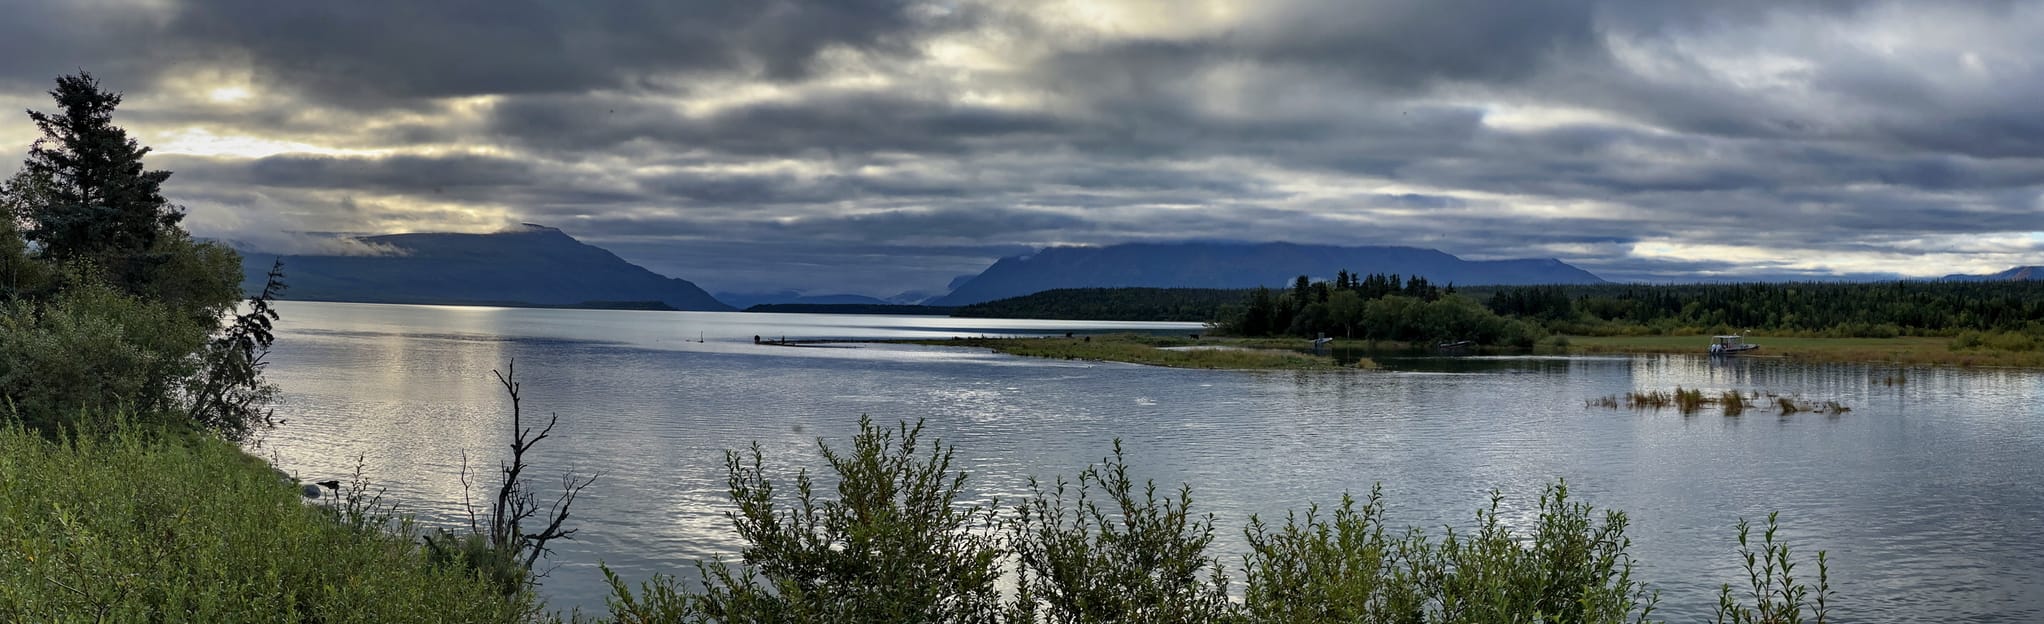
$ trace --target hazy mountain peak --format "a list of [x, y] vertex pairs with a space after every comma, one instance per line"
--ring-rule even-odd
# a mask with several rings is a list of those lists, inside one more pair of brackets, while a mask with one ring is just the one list
[[1951, 281], [2025, 281], [2044, 280], [2044, 266], [2034, 265], [2026, 265], [2016, 267], [1997, 273], [1981, 275], [1959, 274], [1948, 275], [1941, 279]]

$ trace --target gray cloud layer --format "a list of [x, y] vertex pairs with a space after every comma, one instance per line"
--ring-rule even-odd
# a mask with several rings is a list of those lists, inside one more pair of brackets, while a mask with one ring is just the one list
[[[329, 3], [175, 0], [65, 4], [1, 1], [0, 103], [34, 107], [51, 76], [85, 67], [132, 95], [122, 118], [159, 149], [158, 165], [178, 171], [170, 190], [193, 209], [192, 227], [253, 241], [287, 230], [378, 232], [544, 222], [715, 290], [846, 289], [875, 294], [926, 288], [1030, 245], [1195, 238], [1432, 246], [1470, 257], [1555, 256], [1619, 279], [1982, 271], [2044, 261], [2038, 202], [2044, 183], [2044, 123], [2029, 110], [2044, 92], [2044, 5], [2015, 2], [1517, 0], [976, 2], [964, 0]], [[0, 140], [30, 141], [26, 122], [0, 127]]]

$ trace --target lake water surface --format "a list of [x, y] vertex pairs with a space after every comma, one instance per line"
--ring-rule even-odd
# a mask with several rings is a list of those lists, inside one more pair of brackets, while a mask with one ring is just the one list
[[[1780, 511], [1784, 535], [1803, 556], [1828, 549], [1841, 621], [2044, 622], [2044, 373], [1804, 364], [1759, 357], [1715, 365], [1700, 356], [1469, 358], [1386, 362], [1388, 370], [1363, 372], [1226, 372], [1018, 358], [967, 349], [881, 345], [797, 348], [753, 345], [752, 338], [901, 338], [1134, 330], [1198, 332], [1198, 325], [858, 316], [520, 309], [286, 302], [270, 378], [285, 391], [279, 425], [257, 450], [303, 478], [324, 479], [348, 474], [359, 456], [388, 496], [428, 523], [461, 523], [462, 457], [487, 476], [507, 450], [508, 402], [489, 371], [516, 359], [528, 413], [559, 413], [560, 428], [534, 452], [533, 476], [552, 484], [562, 472], [602, 475], [575, 505], [576, 539], [559, 543], [543, 592], [555, 607], [602, 609], [601, 561], [633, 582], [660, 573], [690, 576], [692, 560], [735, 553], [741, 546], [726, 519], [724, 452], [758, 441], [780, 469], [818, 468], [817, 437], [842, 445], [864, 413], [882, 422], [925, 419], [928, 431], [955, 446], [975, 496], [1017, 500], [1030, 476], [1073, 475], [1123, 439], [1133, 467], [1162, 484], [1191, 483], [1197, 510], [1214, 513], [1223, 560], [1239, 565], [1240, 528], [1251, 513], [1270, 518], [1382, 483], [1393, 525], [1466, 526], [1493, 488], [1505, 493], [1508, 518], [1527, 518], [1543, 485], [1565, 477], [1578, 500], [1628, 512], [1640, 575], [1662, 591], [1662, 615], [1675, 622], [1704, 619], [1720, 584], [1740, 579], [1733, 524]], [[1842, 402], [1853, 410], [1837, 416], [1750, 411], [1742, 417], [1585, 408], [1588, 398], [1678, 386], [1765, 392]], [[1906, 384], [1882, 383], [1900, 371]]]

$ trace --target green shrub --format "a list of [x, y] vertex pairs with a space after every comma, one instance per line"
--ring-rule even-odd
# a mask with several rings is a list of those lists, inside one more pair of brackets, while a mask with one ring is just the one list
[[1277, 623], [1519, 622], [1644, 622], [1655, 606], [1655, 596], [1633, 577], [1624, 513], [1605, 512], [1600, 523], [1589, 505], [1569, 502], [1566, 484], [1556, 483], [1541, 495], [1537, 522], [1530, 535], [1517, 534], [1500, 522], [1501, 495], [1494, 494], [1489, 509], [1478, 512], [1475, 532], [1466, 535], [1450, 529], [1438, 543], [1414, 529], [1395, 539], [1386, 537], [1380, 491], [1374, 490], [1359, 512], [1346, 496], [1330, 522], [1311, 509], [1304, 518], [1290, 517], [1282, 528], [1273, 530], [1254, 518], [1247, 530], [1252, 552], [1244, 558], [1249, 580], [1242, 609], [1246, 622]]
[[1017, 507], [1013, 526], [1018, 588], [1014, 618], [1020, 622], [1080, 623], [1099, 622], [1193, 623], [1214, 621], [1229, 613], [1228, 586], [1219, 563], [1205, 553], [1213, 538], [1212, 517], [1192, 514], [1190, 486], [1181, 486], [1175, 495], [1160, 495], [1153, 480], [1138, 486], [1130, 474], [1118, 439], [1112, 456], [1080, 472], [1076, 486], [1060, 478], [1048, 491], [1032, 479], [1033, 497]]
[[73, 420], [86, 415], [113, 413], [117, 407], [129, 407], [151, 416], [175, 403], [181, 380], [195, 373], [192, 355], [204, 343], [205, 329], [170, 306], [129, 297], [102, 286], [84, 285], [63, 292], [45, 304], [17, 300], [0, 307], [0, 392], [28, 426], [49, 430], [61, 425], [96, 425]]
[[1428, 601], [1416, 582], [1425, 571], [1408, 565], [1423, 548], [1423, 538], [1410, 532], [1398, 537], [1387, 537], [1380, 487], [1373, 490], [1359, 511], [1352, 496], [1345, 495], [1331, 518], [1323, 517], [1316, 505], [1301, 516], [1288, 513], [1285, 524], [1275, 529], [1253, 516], [1244, 532], [1251, 551], [1244, 557], [1246, 585], [1241, 611], [1245, 621], [1258, 623], [1379, 622], [1410, 622], [1422, 618]]
[[[748, 545], [743, 570], [719, 560], [698, 564], [705, 588], [693, 592], [671, 577], [660, 576], [633, 589], [607, 570], [612, 614], [619, 622], [999, 622], [1007, 624], [1074, 623], [1328, 623], [1385, 624], [1525, 622], [1623, 624], [1651, 622], [1659, 595], [1635, 576], [1626, 514], [1573, 501], [1565, 482], [1544, 490], [1532, 525], [1517, 530], [1504, 522], [1503, 496], [1495, 493], [1470, 530], [1447, 529], [1438, 539], [1419, 529], [1388, 531], [1380, 489], [1360, 504], [1346, 495], [1330, 516], [1315, 507], [1276, 526], [1249, 518], [1240, 599], [1232, 601], [1221, 564], [1207, 553], [1214, 536], [1212, 518], [1194, 513], [1188, 486], [1169, 493], [1132, 478], [1118, 440], [1111, 456], [1081, 472], [1075, 482], [1032, 483], [1033, 495], [1005, 516], [955, 501], [964, 474], [951, 471], [948, 448], [914, 461], [917, 427], [899, 429], [900, 440], [864, 418], [850, 458], [827, 452], [841, 500], [819, 500], [806, 473], [796, 478], [796, 509], [778, 510], [757, 444], [748, 463], [729, 455], [735, 521]], [[1746, 522], [1739, 523], [1739, 550], [1749, 572], [1744, 595], [1723, 586], [1718, 621], [1739, 623], [1825, 621], [1830, 593], [1823, 552], [1818, 554], [1818, 584], [1813, 588], [1793, 576], [1796, 565], [1771, 518], [1759, 552], [1749, 549]], [[1000, 559], [1013, 566], [1011, 593], [993, 591]], [[992, 539], [997, 526], [1010, 537], [1005, 544]]]
[[1759, 552], [1753, 550], [1749, 541], [1751, 525], [1743, 518], [1737, 525], [1739, 551], [1748, 577], [1743, 598], [1750, 600], [1751, 604], [1743, 604], [1729, 583], [1721, 586], [1716, 613], [1717, 624], [1799, 624], [1806, 621], [1822, 624], [1828, 620], [1831, 591], [1828, 580], [1828, 556], [1821, 550], [1817, 556], [1817, 584], [1814, 588], [1794, 576], [1796, 565], [1789, 546], [1776, 538], [1778, 513], [1769, 513]]
[[966, 476], [951, 469], [952, 450], [936, 442], [923, 449], [920, 424], [890, 431], [863, 418], [850, 453], [840, 453], [818, 440], [824, 459], [839, 478], [834, 499], [820, 499], [806, 470], [795, 477], [793, 501], [777, 495], [756, 444], [747, 463], [737, 452], [727, 453], [730, 494], [739, 509], [731, 515], [737, 531], [749, 543], [742, 553], [746, 568], [736, 569], [720, 559], [698, 565], [706, 587], [696, 595], [680, 591], [671, 577], [654, 578], [636, 595], [612, 574], [612, 613], [623, 622], [988, 622], [1000, 613], [998, 524], [991, 506], [958, 504]]
[[[267, 421], [273, 389], [262, 380], [262, 356], [269, 348], [268, 321], [276, 319], [263, 303], [278, 287], [278, 273], [253, 304], [263, 318], [230, 314], [241, 297], [239, 256], [222, 244], [195, 241], [179, 225], [184, 213], [160, 195], [160, 184], [171, 172], [148, 170], [141, 160], [149, 151], [111, 121], [122, 97], [84, 73], [59, 78], [52, 94], [62, 113], [28, 112], [41, 133], [19, 171], [0, 184], [0, 342], [0, 403], [30, 427], [48, 433], [90, 431], [104, 424], [76, 419], [119, 409], [140, 418], [209, 430], [239, 440]], [[260, 325], [260, 333], [241, 332], [252, 319]]]

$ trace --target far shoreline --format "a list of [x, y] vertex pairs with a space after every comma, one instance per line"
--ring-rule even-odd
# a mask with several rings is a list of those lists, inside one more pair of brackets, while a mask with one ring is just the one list
[[[1841, 338], [1745, 335], [1747, 341], [1761, 346], [1755, 354], [1726, 356], [1730, 358], [1774, 357], [1807, 362], [1940, 366], [1970, 368], [1977, 367], [2044, 368], [2044, 353], [1972, 349], [1952, 349], [1953, 337], [1907, 336], [1888, 338]], [[1698, 335], [1642, 335], [1638, 336], [1566, 336], [1566, 353], [1576, 355], [1617, 354], [1646, 355], [1673, 354], [1704, 355], [1710, 337]]]
[[[1013, 356], [1124, 363], [1170, 368], [1249, 371], [1256, 370], [1297, 370], [1352, 371], [1378, 368], [1374, 361], [1364, 358], [1352, 364], [1339, 363], [1329, 355], [1317, 355], [1294, 349], [1299, 341], [1287, 339], [1256, 339], [1206, 336], [1117, 333], [1032, 337], [956, 337], [945, 339], [898, 339], [859, 341], [831, 341], [915, 345], [954, 348], [982, 348]], [[805, 346], [801, 340], [776, 343], [780, 346]]]
[[[1198, 338], [1152, 335], [1110, 334], [1091, 337], [1100, 344], [1090, 345], [1085, 336], [1018, 338], [960, 337], [945, 339], [902, 339], [855, 341], [949, 347], [977, 347], [1011, 355], [1097, 361], [1111, 361], [1167, 367], [1236, 370], [1330, 370], [1348, 368], [1327, 356], [1315, 356], [1308, 352], [1310, 341], [1303, 338], [1250, 338], [1204, 335]], [[1748, 335], [1748, 341], [1762, 346], [1756, 353], [1720, 357], [1728, 359], [1781, 359], [1799, 362], [1969, 368], [2044, 369], [2044, 353], [1951, 348], [1951, 338], [1919, 336], [1887, 338], [1837, 338]], [[1407, 353], [1417, 356], [1496, 355], [1686, 355], [1707, 357], [1708, 335], [1644, 335], [1640, 336], [1560, 336], [1562, 346], [1531, 349], [1480, 347], [1469, 353], [1439, 353], [1395, 342], [1336, 339], [1326, 346], [1327, 353], [1344, 352], [1377, 355]], [[1172, 347], [1210, 347], [1212, 352], [1185, 357], [1171, 356]], [[1378, 363], [1365, 356], [1355, 368], [1378, 368]]]

